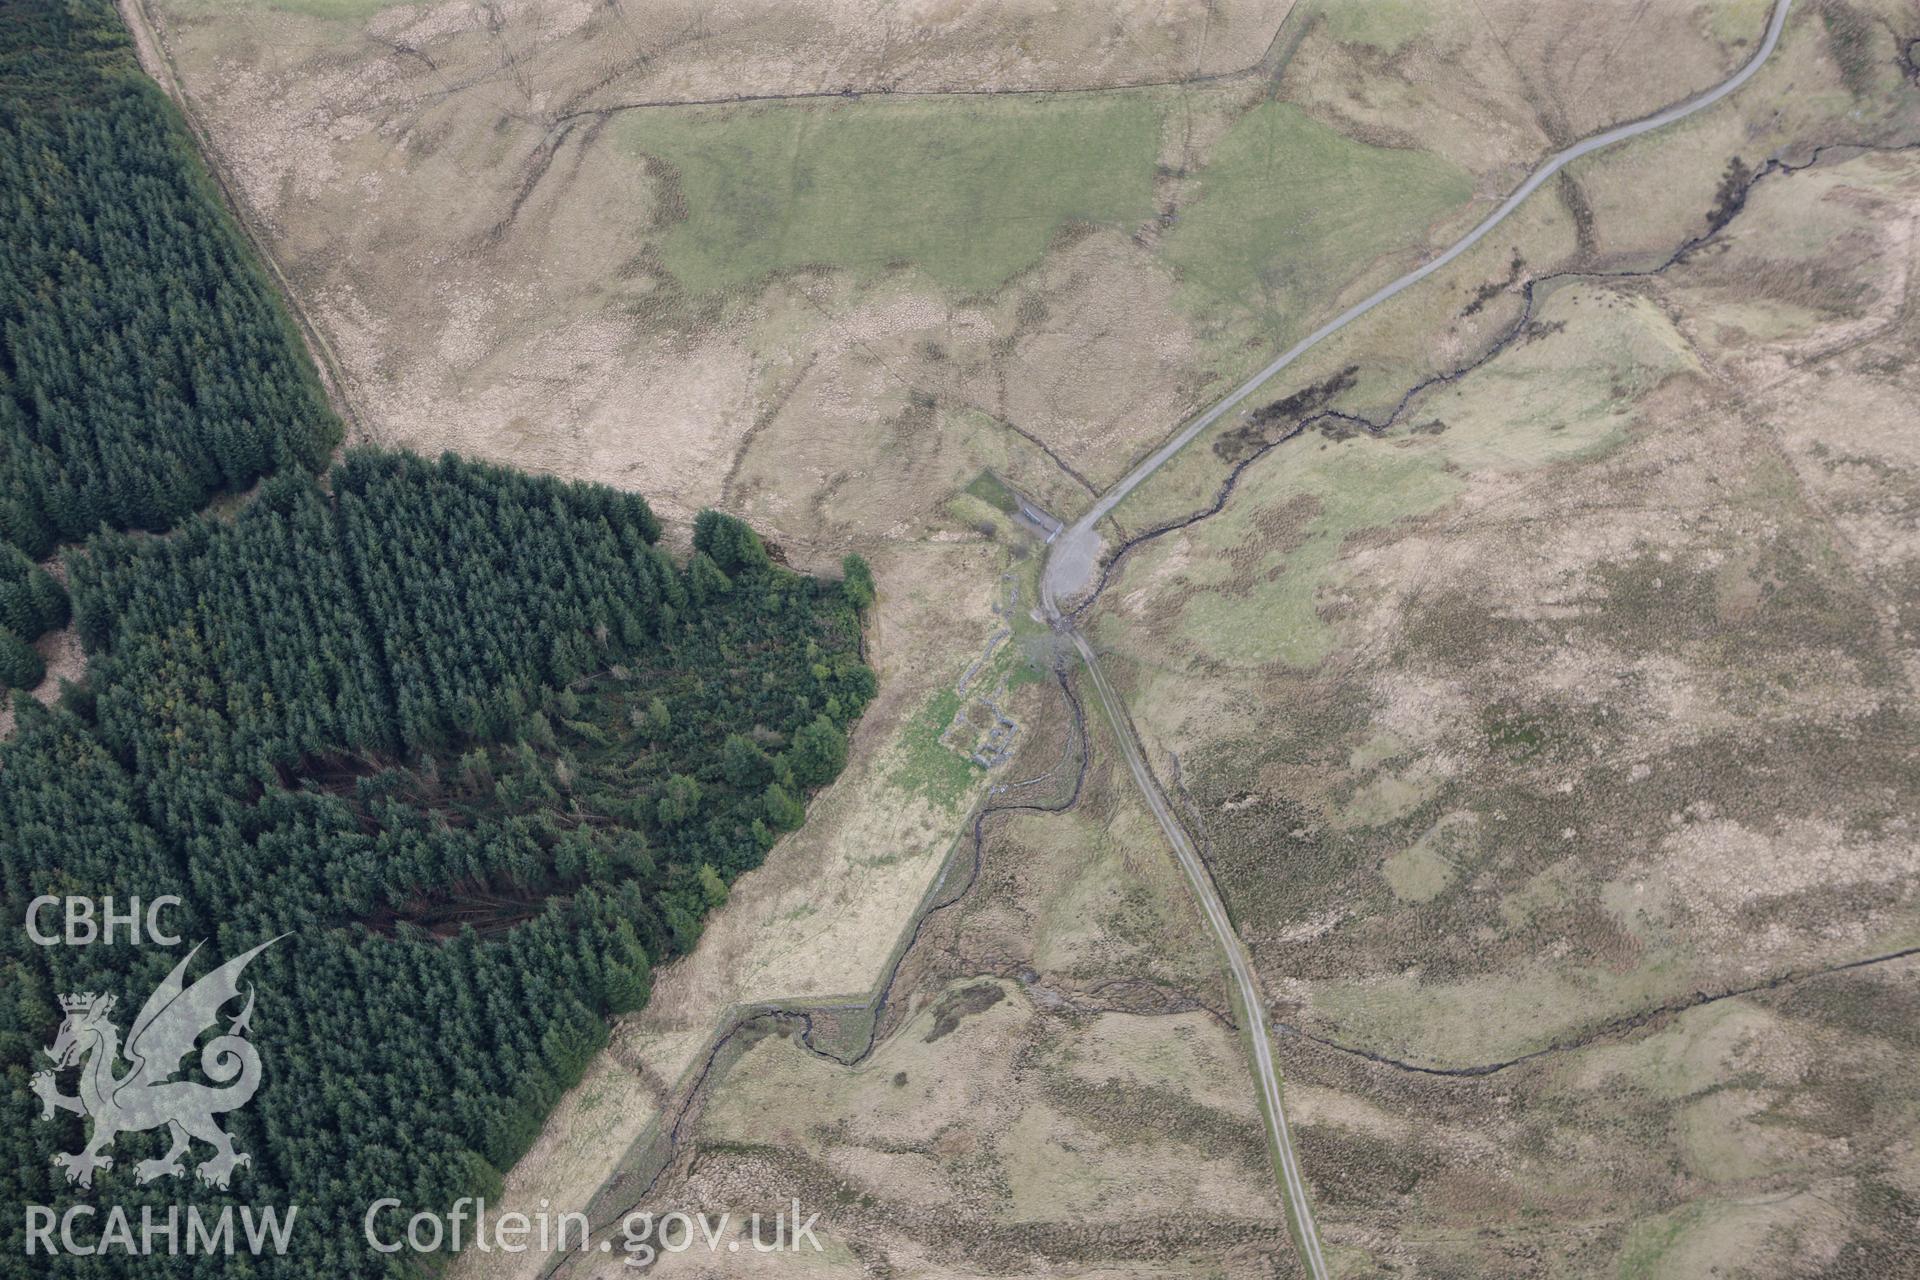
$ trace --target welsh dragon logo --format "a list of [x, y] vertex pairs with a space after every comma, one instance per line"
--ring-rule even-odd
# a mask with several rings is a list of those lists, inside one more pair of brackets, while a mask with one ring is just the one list
[[[95, 1171], [113, 1166], [110, 1150], [117, 1135], [168, 1126], [172, 1145], [162, 1158], [139, 1161], [134, 1172], [138, 1183], [185, 1173], [181, 1160], [195, 1138], [214, 1147], [215, 1154], [195, 1167], [200, 1181], [225, 1189], [235, 1167], [251, 1163], [214, 1120], [215, 1115], [240, 1108], [254, 1096], [262, 1076], [258, 1053], [246, 1038], [255, 1001], [250, 983], [244, 1008], [230, 1020], [227, 1032], [208, 1041], [201, 1051], [201, 1070], [215, 1085], [172, 1079], [205, 1030], [215, 1027], [223, 1005], [239, 996], [238, 980], [245, 967], [277, 937], [234, 958], [187, 987], [182, 977], [200, 946], [194, 948], [148, 998], [134, 1021], [124, 1049], [129, 1070], [116, 1076], [121, 1051], [119, 1029], [110, 1016], [115, 997], [90, 993], [61, 996], [65, 1019], [47, 1054], [56, 1067], [36, 1073], [30, 1084], [43, 1103], [42, 1121], [63, 1110], [92, 1118], [92, 1133], [82, 1152], [55, 1154], [51, 1163], [64, 1170], [67, 1181], [89, 1188]], [[78, 1096], [60, 1094], [55, 1072], [80, 1065]]]

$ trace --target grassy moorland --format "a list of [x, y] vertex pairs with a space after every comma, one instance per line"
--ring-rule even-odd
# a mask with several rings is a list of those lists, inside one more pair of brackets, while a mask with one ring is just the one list
[[1135, 95], [1096, 99], [886, 101], [650, 111], [631, 115], [619, 126], [621, 144], [669, 166], [681, 213], [660, 243], [663, 261], [684, 287], [695, 293], [752, 283], [780, 271], [807, 268], [845, 269], [864, 277], [902, 263], [916, 268], [938, 287], [959, 294], [988, 293], [1037, 261], [1068, 221], [1129, 228], [1151, 216], [1160, 111], [1149, 96]]

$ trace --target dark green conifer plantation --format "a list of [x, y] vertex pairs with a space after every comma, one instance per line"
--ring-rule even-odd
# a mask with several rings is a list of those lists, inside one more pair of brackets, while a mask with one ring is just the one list
[[199, 510], [215, 493], [244, 489], [265, 473], [289, 467], [312, 471], [322, 466], [340, 436], [302, 347], [206, 173], [174, 108], [139, 70], [128, 38], [109, 0], [10, 0], [0, 8], [0, 537], [38, 558], [101, 527], [163, 529]]
[[38, 685], [44, 676], [44, 664], [31, 643], [46, 632], [65, 626], [70, 612], [67, 594], [51, 575], [15, 548], [0, 543], [0, 688], [28, 689]]
[[[91, 653], [87, 682], [54, 710], [20, 699], [21, 731], [0, 748], [0, 872], [14, 919], [36, 893], [180, 894], [192, 934], [223, 956], [285, 933], [252, 970], [262, 996], [254, 1027], [270, 1082], [234, 1125], [256, 1157], [243, 1196], [305, 1205], [298, 1265], [261, 1274], [381, 1274], [358, 1232], [358, 1212], [384, 1194], [430, 1209], [495, 1185], [603, 1038], [605, 1017], [645, 1001], [651, 967], [693, 946], [703, 917], [845, 764], [848, 729], [874, 693], [874, 675], [857, 657], [860, 618], [842, 586], [778, 567], [748, 527], [710, 512], [684, 567], [654, 546], [659, 526], [641, 498], [447, 458], [354, 452], [319, 486], [301, 476], [276, 477], [233, 520], [192, 519], [167, 538], [107, 533], [69, 555], [75, 621]], [[15, 1103], [27, 1110], [33, 1045], [51, 1040], [61, 990], [109, 990], [136, 1009], [170, 958], [129, 948], [39, 949], [8, 931], [0, 955], [17, 996], [0, 1011], [0, 1062]], [[26, 1203], [61, 1204], [72, 1194], [44, 1161], [52, 1149], [76, 1150], [80, 1124], [8, 1129], [0, 1175]], [[137, 1187], [118, 1173], [163, 1145], [151, 1135], [120, 1138], [117, 1171], [100, 1176], [120, 1203], [172, 1203], [177, 1187]], [[701, 575], [725, 577], [727, 590], [700, 596]], [[734, 568], [725, 575], [706, 547], [719, 546]]]
[[[0, 0], [0, 673], [16, 689], [41, 679], [32, 639], [73, 619], [89, 670], [52, 708], [16, 695], [17, 730], [0, 745], [0, 912], [19, 923], [37, 895], [183, 900], [167, 925], [204, 949], [194, 973], [278, 935], [245, 976], [258, 995], [249, 1032], [265, 1068], [259, 1095], [221, 1121], [251, 1161], [223, 1191], [185, 1179], [136, 1183], [134, 1166], [166, 1148], [165, 1133], [123, 1134], [88, 1191], [69, 1186], [48, 1158], [83, 1147], [85, 1122], [67, 1112], [44, 1124], [30, 1085], [62, 1020], [61, 993], [113, 994], [122, 1031], [185, 948], [35, 946], [21, 927], [0, 930], [0, 1091], [13, 1122], [0, 1128], [0, 1275], [299, 1278], [425, 1274], [415, 1256], [374, 1254], [360, 1232], [368, 1203], [392, 1195], [405, 1215], [491, 1192], [606, 1035], [607, 1017], [645, 1002], [652, 967], [694, 945], [705, 917], [844, 764], [848, 732], [875, 690], [859, 652], [861, 590], [789, 572], [738, 520], [704, 512], [685, 565], [658, 549], [659, 524], [640, 497], [461, 461], [352, 451], [321, 485], [313, 477], [338, 437], [291, 328], [210, 189], [169, 105], [139, 76], [107, 0]], [[301, 1206], [288, 1255], [26, 1257], [24, 1205], [124, 1208]], [[192, 514], [211, 495], [265, 478], [230, 520]], [[72, 599], [33, 560], [63, 542]]]

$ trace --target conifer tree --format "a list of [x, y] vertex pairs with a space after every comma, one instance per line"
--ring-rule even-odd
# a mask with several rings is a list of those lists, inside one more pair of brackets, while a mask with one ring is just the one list
[[823, 785], [837, 777], [846, 762], [848, 746], [846, 736], [833, 721], [823, 714], [816, 717], [795, 734], [792, 747], [788, 754], [794, 777], [801, 785], [811, 787]]
[[36, 688], [45, 677], [44, 663], [36, 651], [10, 629], [0, 628], [0, 687], [21, 690]]
[[849, 553], [842, 560], [843, 575], [842, 590], [856, 611], [863, 611], [872, 604], [875, 598], [875, 585], [871, 570], [864, 558], [857, 553]]

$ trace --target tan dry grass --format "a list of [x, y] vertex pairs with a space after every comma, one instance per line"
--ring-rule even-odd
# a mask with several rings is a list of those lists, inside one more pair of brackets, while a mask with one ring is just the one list
[[[877, 10], [865, 1], [622, 8], [556, 0], [368, 7], [170, 0], [156, 7], [166, 46], [229, 171], [334, 348], [370, 435], [389, 443], [444, 448], [645, 489], [672, 516], [722, 498], [742, 441], [774, 418], [792, 417], [786, 442], [847, 414], [885, 422], [909, 389], [947, 390], [1048, 440], [1084, 471], [1106, 475], [1188, 409], [1240, 356], [1197, 347], [1148, 234], [1137, 245], [1121, 232], [1059, 252], [1016, 296], [977, 315], [886, 325], [875, 350], [890, 372], [803, 370], [870, 327], [861, 291], [827, 284], [819, 309], [782, 306], [779, 281], [749, 297], [686, 299], [659, 265], [656, 238], [678, 216], [670, 176], [614, 142], [598, 112], [624, 103], [839, 88], [848, 83], [980, 89], [1125, 83], [1252, 67], [1293, 5], [1122, 4], [1061, 9], [1016, 1]], [[1500, 187], [1507, 169], [1542, 149], [1539, 110], [1509, 64], [1483, 54], [1486, 11], [1444, 10], [1401, 59], [1361, 58], [1308, 14], [1287, 22], [1303, 35], [1280, 85], [1323, 114], [1365, 134], [1378, 128], [1351, 103], [1313, 106], [1343, 82], [1401, 114], [1448, 125], [1407, 141], [1451, 153]], [[1492, 23], [1543, 95], [1579, 70], [1577, 122], [1639, 111], [1639, 99], [1702, 81], [1733, 53], [1740, 22], [1567, 5], [1492, 14]], [[1163, 149], [1178, 172], [1203, 164], [1210, 143], [1265, 83], [1256, 75], [1171, 100]], [[1642, 74], [1626, 78], [1591, 71], [1598, 59], [1636, 57]], [[1045, 301], [1049, 321], [1023, 328], [1018, 305], [1028, 293]], [[888, 487], [926, 497], [919, 474], [893, 471]], [[943, 361], [916, 350], [925, 339], [952, 347]], [[919, 307], [947, 314], [953, 301], [921, 297]]]
[[[568, 1209], [582, 1208], [657, 1118], [659, 1106], [716, 1033], [726, 1011], [750, 1002], [863, 994], [872, 986], [954, 839], [971, 792], [952, 809], [937, 809], [885, 782], [928, 695], [956, 681], [999, 623], [990, 611], [993, 591], [982, 585], [957, 595], [957, 584], [998, 584], [990, 571], [1000, 554], [984, 543], [890, 543], [873, 560], [880, 597], [869, 632], [869, 658], [881, 676], [880, 693], [855, 730], [849, 766], [834, 785], [813, 800], [806, 825], [776, 845], [762, 866], [737, 880], [726, 904], [710, 916], [696, 951], [655, 974], [653, 996], [641, 1012], [616, 1024], [611, 1045], [551, 1116], [538, 1143], [509, 1173], [500, 1209], [532, 1212], [541, 1199]], [[476, 1280], [537, 1275], [545, 1260], [532, 1255], [482, 1254], [469, 1250], [453, 1261], [454, 1274]]]
[[[1287, 444], [1247, 475], [1223, 522], [1253, 549], [1214, 546], [1202, 525], [1132, 562], [1106, 606], [1129, 623], [1100, 631], [1136, 688], [1133, 707], [1157, 760], [1176, 750], [1201, 791], [1222, 878], [1287, 1022], [1419, 1064], [1468, 1065], [1514, 1056], [1676, 997], [1913, 944], [1920, 928], [1919, 796], [1891, 761], [1915, 723], [1912, 505], [1920, 483], [1903, 405], [1915, 397], [1910, 292], [1914, 160], [1868, 155], [1769, 183], [1717, 248], [1656, 281], [1603, 287], [1541, 317], [1567, 329], [1502, 358], [1412, 415], [1446, 423], [1441, 434]], [[1842, 1024], [1816, 981], [1783, 1020], [1716, 1004], [1479, 1080], [1422, 1078], [1282, 1041], [1302, 1104], [1303, 1158], [1330, 1234], [1373, 1240], [1373, 1257], [1499, 1273], [1516, 1254], [1550, 1259], [1553, 1274], [1687, 1274], [1741, 1232], [1755, 1232], [1757, 1274], [1786, 1275], [1880, 1239], [1855, 1179], [1912, 1179], [1915, 1153], [1894, 1140], [1915, 1102], [1896, 1082], [1898, 1003]], [[1351, 536], [1314, 601], [1336, 639], [1324, 663], [1304, 670], [1223, 671], [1206, 632], [1168, 628], [1165, 618], [1210, 591], [1250, 602], [1292, 570], [1298, 538], [1268, 534], [1256, 513], [1287, 509], [1316, 458], [1359, 446], [1390, 458], [1445, 456], [1446, 504]], [[1448, 815], [1471, 815], [1475, 849], [1448, 874], [1396, 896], [1381, 875]], [[1570, 455], [1530, 439], [1557, 419], [1574, 435], [1621, 410], [1606, 450]], [[1629, 346], [1629, 379], [1612, 370], [1622, 317], [1663, 340]], [[1869, 979], [1887, 1002], [1911, 997], [1911, 964]], [[1596, 374], [1609, 394], [1569, 417], [1568, 390]], [[1803, 1204], [1814, 1194], [1833, 1207], [1816, 1222], [1750, 1207]], [[1447, 1233], [1469, 1221], [1497, 1236], [1476, 1244]], [[1618, 1215], [1659, 1229], [1602, 1231]]]

